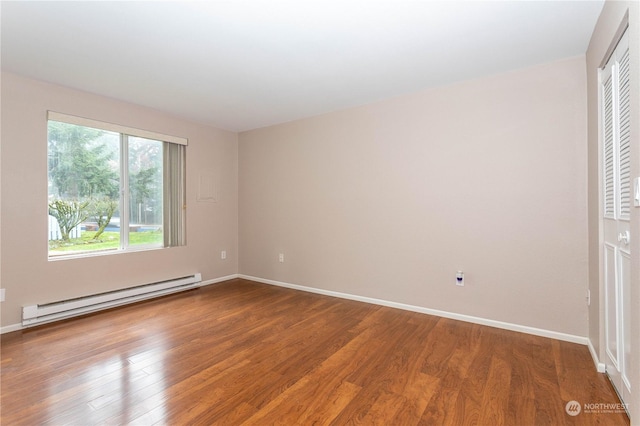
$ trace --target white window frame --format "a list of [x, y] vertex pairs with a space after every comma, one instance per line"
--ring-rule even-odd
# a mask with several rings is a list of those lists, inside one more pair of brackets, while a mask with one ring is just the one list
[[[129, 190], [128, 173], [125, 166], [128, 162], [128, 137], [132, 136], [185, 146], [188, 146], [188, 139], [184, 138], [107, 122], [51, 111], [47, 111], [47, 122], [54, 121], [97, 129], [120, 134], [120, 202], [121, 220], [124, 224], [129, 224]], [[186, 230], [186, 219], [184, 215], [174, 224], [183, 228], [179, 238], [183, 241], [177, 244], [173, 242], [169, 245], [147, 245], [129, 246], [129, 232], [120, 232], [120, 248], [115, 250], [100, 250], [81, 252], [50, 256], [48, 251], [48, 260], [51, 261], [116, 254], [120, 253], [133, 252], [171, 247], [178, 245], [186, 245], [186, 239], [183, 234]], [[186, 209], [186, 205], [182, 202], [182, 209]], [[183, 190], [179, 196], [184, 197]], [[186, 180], [186, 175], [181, 178]], [[162, 176], [166, 176], [164, 170]]]

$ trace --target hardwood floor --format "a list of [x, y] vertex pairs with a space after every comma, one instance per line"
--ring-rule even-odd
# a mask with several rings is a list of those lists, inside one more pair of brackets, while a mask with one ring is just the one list
[[363, 424], [402, 425], [497, 425], [630, 424], [624, 413], [608, 413], [602, 408], [569, 416], [564, 407], [573, 399], [582, 405], [620, 403], [604, 375], [596, 373], [589, 352], [585, 346], [405, 311], [279, 288], [238, 279], [167, 297], [2, 336], [1, 359], [1, 421], [2, 425], [78, 424], [258, 425]]

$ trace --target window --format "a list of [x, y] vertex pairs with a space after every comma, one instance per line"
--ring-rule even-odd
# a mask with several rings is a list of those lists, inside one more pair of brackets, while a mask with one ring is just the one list
[[48, 168], [49, 258], [53, 258], [178, 246], [186, 244], [184, 207], [185, 203], [184, 179], [186, 139], [178, 138], [57, 113], [49, 112], [48, 123]]

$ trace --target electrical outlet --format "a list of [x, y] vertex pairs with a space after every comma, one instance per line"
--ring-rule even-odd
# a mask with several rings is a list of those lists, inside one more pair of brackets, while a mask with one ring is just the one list
[[586, 299], [587, 305], [590, 306], [590, 290], [587, 290]]
[[227, 258], [227, 254], [226, 250], [222, 250], [224, 251], [221, 251], [221, 259], [224, 260]]
[[3, 288], [1, 289], [0, 290], [0, 302], [4, 302], [5, 300], [5, 289]]
[[455, 282], [457, 286], [464, 286], [464, 272], [462, 271], [457, 271], [456, 276], [456, 282]]
[[281, 253], [279, 255], [279, 262], [282, 263], [284, 262], [284, 255], [285, 254]]

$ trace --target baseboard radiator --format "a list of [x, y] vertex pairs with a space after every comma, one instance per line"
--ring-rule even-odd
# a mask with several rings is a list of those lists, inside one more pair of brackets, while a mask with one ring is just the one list
[[30, 326], [55, 321], [97, 311], [177, 292], [199, 287], [201, 283], [201, 273], [174, 279], [103, 293], [45, 304], [24, 306], [22, 313], [22, 326]]

